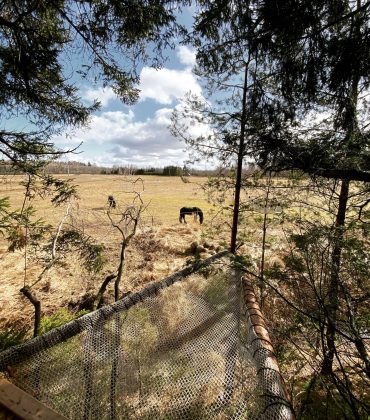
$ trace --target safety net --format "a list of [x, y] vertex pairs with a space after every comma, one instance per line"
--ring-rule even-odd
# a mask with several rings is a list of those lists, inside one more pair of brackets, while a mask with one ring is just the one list
[[243, 291], [240, 274], [231, 267], [226, 251], [169, 277], [121, 300], [54, 330], [25, 344], [11, 349], [0, 355], [0, 369], [7, 374], [9, 380], [67, 418], [72, 419], [236, 419], [250, 418], [291, 419], [292, 414], [284, 393], [281, 377], [275, 362], [271, 357], [272, 352], [268, 337], [261, 334], [258, 309], [248, 286]]

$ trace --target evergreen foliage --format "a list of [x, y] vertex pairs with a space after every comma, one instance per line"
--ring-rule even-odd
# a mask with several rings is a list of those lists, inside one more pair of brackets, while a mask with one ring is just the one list
[[320, 1], [316, 2], [300, 1], [276, 2], [267, 0], [255, 11], [258, 24], [255, 48], [262, 52], [270, 66], [274, 68], [273, 80], [281, 103], [285, 103], [291, 111], [289, 115], [289, 124], [286, 130], [275, 133], [271, 132], [261, 139], [259, 155], [263, 162], [277, 168], [292, 167], [314, 175], [324, 176], [328, 178], [365, 181], [370, 181], [369, 129], [366, 120], [368, 105], [367, 90], [370, 82], [368, 68], [370, 56], [370, 45], [368, 36], [370, 11], [368, 3], [345, 1]]
[[[162, 63], [164, 49], [172, 46], [173, 36], [181, 31], [181, 27], [176, 23], [175, 12], [171, 1], [159, 0], [148, 2], [112, 1], [85, 1], [35, 0], [19, 1], [1, 0], [0, 5], [0, 125], [0, 153], [24, 170], [37, 169], [37, 161], [43, 156], [58, 156], [61, 151], [56, 151], [49, 137], [66, 125], [78, 126], [86, 124], [91, 113], [99, 107], [97, 102], [88, 107], [82, 103], [74, 80], [70, 80], [70, 74], [95, 81], [99, 79], [106, 85], [111, 85], [116, 94], [127, 104], [132, 104], [138, 97], [139, 90], [135, 87], [138, 81], [137, 66], [139, 62], [148, 62], [157, 67]], [[8, 130], [6, 121], [16, 116], [25, 118], [36, 129], [26, 131]]]

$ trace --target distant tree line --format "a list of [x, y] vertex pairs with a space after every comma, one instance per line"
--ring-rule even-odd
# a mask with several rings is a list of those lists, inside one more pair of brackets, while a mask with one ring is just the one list
[[[114, 165], [110, 167], [103, 167], [90, 162], [86, 163], [75, 161], [70, 161], [66, 162], [60, 161], [52, 161], [44, 168], [45, 174], [88, 174], [119, 175], [140, 175], [185, 176], [198, 176], [202, 177], [207, 176], [222, 175], [227, 176], [234, 171], [233, 167], [227, 168], [201, 169], [197, 168], [183, 167], [172, 165], [161, 167], [137, 167], [133, 165], [121, 166]], [[0, 175], [5, 175], [10, 173], [21, 174], [25, 172], [22, 169], [14, 167], [10, 161], [3, 161], [0, 161]], [[247, 173], [252, 173], [259, 169], [254, 163], [250, 163], [243, 171]]]

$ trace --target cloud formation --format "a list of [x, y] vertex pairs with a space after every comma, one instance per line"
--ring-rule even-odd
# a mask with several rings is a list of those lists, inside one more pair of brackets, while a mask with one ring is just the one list
[[158, 70], [148, 67], [144, 67], [141, 72], [140, 77], [141, 82], [140, 83], [140, 100], [144, 101], [147, 99], [151, 99], [163, 105], [169, 105], [184, 97], [186, 93], [190, 91], [193, 93], [200, 95], [202, 90], [196, 79], [196, 77], [192, 74], [190, 69], [180, 70], [176, 70], [164, 68]]
[[191, 49], [186, 46], [178, 46], [177, 51], [177, 55], [179, 59], [180, 62], [186, 66], [194, 67], [196, 63], [196, 51]]
[[[118, 99], [111, 88], [95, 88], [87, 87], [81, 91], [83, 99], [90, 102], [97, 99], [101, 102], [102, 108], [101, 112], [92, 116], [89, 127], [75, 130], [67, 136], [59, 136], [54, 139], [60, 147], [72, 147], [82, 142], [85, 153], [80, 155], [79, 159], [105, 165], [119, 164], [123, 165], [130, 164], [145, 166], [162, 166], [172, 164], [181, 165], [187, 157], [184, 152], [185, 144], [172, 136], [168, 128], [171, 122], [171, 115], [174, 108], [182, 107], [181, 100], [189, 91], [200, 96], [202, 91], [197, 79], [191, 70], [195, 63], [195, 52], [187, 47], [180, 45], [177, 49], [177, 56], [180, 63], [186, 68], [178, 69], [163, 68], [158, 70], [148, 67], [143, 67], [140, 74], [140, 83], [139, 87], [141, 91], [139, 102], [134, 108], [135, 112], [125, 106], [120, 106], [118, 101], [114, 103], [114, 108], [110, 104]], [[147, 110], [153, 109], [153, 105], [156, 109], [150, 118], [140, 118], [140, 112], [144, 110], [144, 115], [148, 115]], [[197, 125], [189, 129], [196, 132], [200, 129]], [[149, 99], [154, 102], [148, 104]]]
[[108, 87], [104, 88], [103, 87], [99, 87], [94, 89], [90, 88], [85, 89], [82, 93], [83, 100], [84, 99], [92, 102], [95, 100], [99, 100], [103, 108], [107, 106], [111, 100], [113, 100], [117, 99], [117, 97], [112, 88]]
[[[79, 129], [75, 131], [71, 137], [72, 144], [83, 143], [82, 149], [87, 150], [92, 149], [94, 144], [106, 150], [105, 159], [109, 156], [110, 161], [113, 163], [118, 161], [122, 164], [151, 165], [159, 165], [174, 164], [174, 161], [181, 165], [186, 156], [183, 154], [184, 144], [172, 136], [168, 129], [172, 112], [172, 108], [161, 108], [154, 113], [153, 117], [143, 121], [135, 121], [134, 113], [130, 110], [128, 112], [118, 111], [114, 111], [104, 112], [100, 115], [93, 116], [90, 124], [87, 129]], [[56, 140], [59, 144], [66, 143], [66, 139], [59, 136]], [[88, 158], [98, 164], [100, 159], [96, 159]]]
[[[150, 99], [162, 105], [170, 105], [184, 97], [189, 91], [195, 94], [201, 95], [202, 90], [195, 76], [191, 71], [191, 66], [181, 70], [164, 68], [160, 69], [156, 69], [149, 67], [145, 67], [141, 70], [140, 77], [140, 83], [139, 88], [141, 92], [139, 100], [142, 102], [148, 99]], [[99, 100], [103, 108], [108, 107], [111, 101], [118, 99], [111, 88], [97, 87], [99, 88], [85, 88], [82, 93], [83, 99], [88, 101]], [[182, 63], [190, 66], [194, 63], [195, 57], [194, 53], [186, 47], [181, 46], [178, 51], [178, 55]]]
[[[184, 150], [187, 144], [172, 136], [168, 128], [171, 123], [173, 108], [164, 107], [157, 110], [152, 117], [142, 121], [137, 121], [132, 110], [126, 111], [110, 111], [104, 112], [99, 115], [94, 115], [88, 128], [76, 130], [70, 137], [70, 141], [60, 136], [55, 140], [60, 147], [70, 146], [69, 147], [83, 142], [81, 149], [88, 153], [81, 155], [82, 160], [110, 166], [114, 164], [125, 165], [148, 166], [182, 165], [188, 156]], [[194, 137], [211, 134], [209, 126], [205, 124], [188, 124], [188, 133]], [[182, 104], [178, 104], [175, 108], [181, 108]]]

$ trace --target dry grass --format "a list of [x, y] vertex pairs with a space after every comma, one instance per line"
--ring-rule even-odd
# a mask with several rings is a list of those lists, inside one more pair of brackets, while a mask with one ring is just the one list
[[[64, 264], [54, 266], [34, 289], [42, 303], [43, 314], [50, 314], [60, 307], [78, 302], [86, 292], [96, 291], [106, 274], [115, 271], [119, 260], [119, 245], [120, 237], [115, 229], [111, 227], [106, 212], [107, 195], [113, 194], [117, 202], [117, 211], [131, 203], [133, 189], [141, 192], [141, 197], [148, 206], [143, 215], [139, 231], [127, 251], [127, 262], [122, 287], [123, 291], [140, 289], [148, 282], [158, 280], [183, 267], [188, 256], [185, 251], [194, 240], [202, 241], [202, 234], [207, 228], [211, 206], [206, 200], [198, 184], [205, 179], [195, 178], [196, 183], [183, 183], [180, 178], [153, 176], [142, 177], [144, 188], [137, 182], [134, 188], [131, 180], [123, 176], [103, 175], [80, 175], [72, 177], [77, 185], [80, 198], [73, 211], [74, 223], [99, 243], [103, 243], [108, 262], [103, 272], [98, 275], [92, 275], [82, 268], [77, 255], [69, 255]], [[6, 238], [0, 238], [0, 328], [16, 324], [20, 326], [27, 325], [32, 326], [33, 308], [18, 290], [25, 284], [31, 284], [41, 272], [42, 265], [28, 254], [26, 277], [24, 269], [24, 250], [8, 252]], [[9, 196], [12, 208], [21, 208], [24, 197], [24, 189], [20, 184], [21, 176], [0, 178], [0, 197]], [[37, 210], [36, 216], [42, 218], [53, 226], [57, 226], [65, 211], [65, 207], [53, 208], [49, 200], [36, 197], [31, 203]], [[201, 226], [188, 217], [188, 225], [179, 224], [179, 208], [183, 206], [197, 206], [204, 210], [206, 223]], [[112, 296], [111, 289], [106, 294]]]
[[[229, 242], [230, 226], [227, 215], [213, 219], [218, 209], [207, 202], [207, 198], [199, 185], [207, 179], [193, 178], [191, 183], [185, 183], [178, 177], [142, 176], [142, 182], [131, 183], [136, 179], [115, 175], [71, 175], [74, 184], [78, 185], [79, 199], [73, 210], [73, 223], [99, 243], [105, 245], [105, 254], [108, 260], [103, 272], [97, 275], [90, 274], [82, 267], [77, 255], [69, 255], [63, 265], [56, 265], [45, 276], [44, 280], [35, 286], [35, 291], [41, 300], [43, 313], [50, 314], [61, 306], [76, 305], [86, 293], [96, 292], [106, 275], [116, 271], [119, 260], [119, 247], [121, 239], [116, 229], [111, 226], [107, 214], [107, 196], [113, 194], [117, 203], [117, 213], [126, 206], [132, 203], [133, 190], [140, 192], [142, 200], [149, 205], [142, 216], [142, 221], [137, 234], [127, 250], [127, 259], [122, 286], [122, 292], [138, 290], [149, 282], [158, 280], [182, 268], [189, 256], [186, 251], [193, 241], [204, 242], [212, 242], [223, 247]], [[33, 309], [28, 301], [18, 292], [24, 284], [33, 284], [43, 266], [28, 254], [26, 277], [24, 270], [24, 250], [8, 253], [6, 238], [0, 238], [0, 327], [15, 324], [32, 326]], [[258, 263], [261, 252], [263, 214], [256, 212], [246, 212], [239, 231], [245, 243], [239, 250]], [[278, 216], [272, 214], [269, 218], [266, 255], [267, 266], [275, 253], [286, 247], [285, 238], [289, 224], [286, 219], [282, 225]], [[20, 186], [21, 176], [0, 177], [0, 197], [9, 196], [13, 208], [21, 208], [24, 197], [24, 187]], [[65, 211], [65, 207], [52, 208], [50, 200], [37, 197], [31, 202], [37, 210], [37, 215], [55, 227], [61, 219]], [[180, 224], [178, 219], [181, 206], [196, 206], [203, 209], [205, 216], [205, 222], [202, 226], [193, 222], [191, 217], [187, 216], [188, 225]], [[263, 201], [264, 191], [249, 188], [244, 198], [252, 201], [258, 197], [257, 203]], [[307, 192], [303, 196], [301, 191], [287, 190], [284, 194], [306, 200], [318, 200]], [[285, 213], [291, 215], [309, 211], [293, 205]], [[111, 289], [106, 292], [111, 299], [112, 293]], [[278, 192], [272, 191], [272, 195], [277, 197]], [[285, 180], [275, 180], [281, 185]]]
[[[144, 183], [136, 182], [135, 186], [131, 183], [138, 178], [110, 175], [94, 175], [82, 174], [69, 176], [63, 175], [57, 176], [63, 179], [71, 179], [72, 183], [78, 185], [78, 192], [80, 197], [79, 204], [81, 212], [89, 213], [91, 217], [99, 218], [99, 214], [105, 212], [108, 195], [113, 194], [119, 206], [124, 206], [126, 202], [131, 202], [130, 191], [136, 190], [140, 192], [145, 203], [150, 203], [144, 218], [153, 221], [155, 225], [162, 224], [170, 225], [178, 221], [178, 211], [180, 207], [188, 205], [201, 207], [204, 211], [207, 218], [207, 212], [211, 207], [207, 202], [198, 184], [204, 182], [206, 178], [193, 178], [191, 183], [185, 183], [178, 177], [146, 176], [140, 176]], [[16, 208], [21, 208], [24, 196], [24, 188], [19, 184], [23, 177], [19, 176], [5, 177], [0, 175], [0, 197], [9, 196], [12, 204]], [[52, 209], [49, 200], [44, 200], [36, 197], [33, 202], [38, 211], [38, 215], [53, 224], [57, 223], [63, 213], [63, 208]]]

